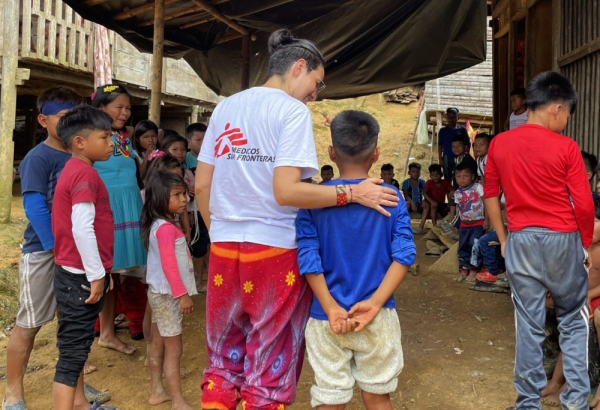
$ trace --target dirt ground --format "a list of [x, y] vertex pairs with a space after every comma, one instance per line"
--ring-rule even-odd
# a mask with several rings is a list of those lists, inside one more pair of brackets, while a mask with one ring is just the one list
[[[415, 410], [439, 409], [460, 410], [498, 410], [510, 405], [516, 396], [512, 383], [512, 371], [514, 362], [514, 330], [512, 305], [508, 296], [469, 291], [468, 285], [453, 282], [453, 275], [436, 273], [427, 269], [436, 259], [425, 255], [425, 242], [417, 237], [419, 276], [408, 275], [396, 294], [397, 309], [401, 322], [405, 367], [399, 378], [399, 387], [392, 397], [394, 409]], [[315, 120], [315, 134], [320, 164], [328, 163], [325, 150], [330, 143], [327, 129], [320, 125], [322, 110], [334, 115], [344, 109], [363, 109], [375, 115], [381, 126], [380, 142], [382, 157], [370, 174], [378, 176], [380, 163], [391, 162], [399, 168], [403, 166], [414, 123], [416, 107], [386, 104], [379, 111], [377, 96], [358, 99], [317, 103], [311, 106]], [[130, 357], [93, 345], [90, 360], [99, 369], [85, 380], [99, 389], [109, 389], [114, 397], [109, 404], [124, 410], [169, 409], [170, 405], [151, 406], [147, 403], [150, 385], [148, 371], [144, 365], [145, 343], [130, 340], [127, 329], [118, 332], [121, 338], [136, 346], [137, 351]], [[52, 408], [51, 385], [58, 353], [55, 344], [56, 323], [51, 323], [43, 328], [38, 337], [25, 380], [27, 405], [30, 410], [45, 410]], [[207, 360], [205, 344], [205, 297], [199, 295], [194, 298], [196, 311], [184, 319], [184, 350], [182, 363], [187, 377], [182, 382], [187, 401], [199, 410], [201, 395], [199, 385]], [[13, 200], [13, 223], [0, 229], [0, 268], [10, 267], [14, 273], [20, 251], [18, 245], [25, 223], [20, 198]], [[291, 408], [310, 409], [309, 389], [315, 377], [306, 359], [298, 387], [297, 401]], [[0, 331], [0, 395], [4, 394], [7, 337]], [[359, 391], [355, 390], [354, 398], [347, 409], [363, 409]], [[398, 170], [395, 177], [402, 182], [404, 172]]]

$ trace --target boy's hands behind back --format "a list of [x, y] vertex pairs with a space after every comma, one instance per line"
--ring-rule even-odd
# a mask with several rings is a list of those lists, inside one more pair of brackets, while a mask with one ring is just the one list
[[336, 334], [341, 334], [350, 332], [352, 329], [352, 321], [348, 320], [349, 316], [347, 311], [343, 307], [337, 306], [333, 307], [327, 311], [327, 315], [329, 322], [331, 330]]
[[369, 299], [364, 301], [359, 302], [352, 307], [348, 313], [352, 320], [355, 332], [359, 332], [371, 322], [377, 315], [381, 309], [381, 307]]

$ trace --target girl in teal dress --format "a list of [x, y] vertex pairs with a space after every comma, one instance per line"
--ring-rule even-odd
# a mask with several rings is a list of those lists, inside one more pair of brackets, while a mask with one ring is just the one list
[[[94, 166], [108, 189], [114, 220], [114, 232], [115, 236], [114, 259], [112, 273], [140, 278], [147, 261], [147, 254], [142, 242], [140, 232], [140, 216], [143, 205], [136, 175], [135, 153], [125, 126], [131, 114], [131, 104], [130, 95], [124, 87], [108, 84], [97, 88], [92, 101], [92, 105], [108, 113], [113, 119], [111, 138], [115, 144], [114, 153], [108, 161], [97, 162]], [[100, 332], [99, 345], [119, 351], [126, 354], [132, 354], [136, 349], [132, 346], [124, 343], [115, 335], [113, 322], [115, 317], [116, 300], [115, 291], [109, 291], [106, 296], [104, 308], [100, 316]], [[133, 325], [137, 324], [139, 330], [130, 325], [133, 339], [142, 334], [143, 312], [147, 301], [136, 301], [141, 306], [141, 319], [136, 321], [139, 312], [128, 312], [127, 306], [122, 306]], [[124, 278], [123, 288], [130, 288], [124, 284], [133, 279], [137, 283], [138, 279]], [[126, 297], [120, 299], [122, 305], [128, 305]], [[113, 281], [119, 284], [119, 279]]]

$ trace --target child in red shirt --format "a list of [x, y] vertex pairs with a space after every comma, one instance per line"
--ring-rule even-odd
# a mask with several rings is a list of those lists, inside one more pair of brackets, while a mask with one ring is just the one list
[[[109, 287], [114, 248], [113, 214], [111, 210], [108, 192], [98, 173], [93, 167], [94, 161], [106, 161], [113, 154], [114, 144], [110, 138], [112, 120], [109, 115], [93, 107], [80, 107], [66, 113], [58, 122], [57, 132], [63, 142], [72, 151], [72, 158], [67, 162], [57, 183], [52, 210], [52, 228], [55, 239], [55, 264], [54, 292], [57, 301], [58, 319], [57, 345], [59, 352], [53, 386], [54, 408], [61, 410], [73, 410], [75, 401], [79, 402], [84, 393], [83, 368], [89, 354], [94, 338], [94, 324], [104, 304], [104, 296]], [[95, 401], [91, 409], [114, 409], [114, 407], [100, 406]]]
[[[496, 136], [490, 144], [485, 172], [485, 206], [499, 239], [505, 261], [515, 309], [516, 335], [515, 385], [518, 395], [515, 406], [506, 410], [540, 408], [540, 393], [546, 386], [542, 347], [545, 335], [545, 301], [547, 290], [554, 300], [561, 333], [560, 343], [563, 353], [563, 366], [568, 388], [561, 394], [562, 407], [577, 410], [587, 409], [590, 389], [587, 368], [588, 309], [587, 305], [588, 271], [592, 261], [588, 258], [594, 224], [594, 208], [588, 180], [579, 147], [571, 138], [560, 135], [577, 103], [577, 95], [568, 78], [554, 72], [544, 72], [532, 79], [526, 91], [529, 116], [525, 125]], [[500, 186], [505, 193], [509, 235], [504, 226], [500, 210]], [[533, 172], [544, 178], [530, 178]]]
[[440, 213], [444, 218], [449, 212], [450, 208], [446, 200], [446, 199], [450, 200], [453, 189], [450, 181], [446, 179], [442, 180], [442, 168], [440, 164], [433, 164], [429, 166], [430, 179], [426, 183], [424, 189], [424, 199], [430, 204], [431, 214], [430, 213], [433, 226], [437, 226], [437, 214]]

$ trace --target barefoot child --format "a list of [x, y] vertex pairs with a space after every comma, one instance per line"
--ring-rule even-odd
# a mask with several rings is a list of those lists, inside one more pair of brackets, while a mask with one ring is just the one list
[[407, 206], [408, 212], [412, 212], [422, 214], [420, 223], [418, 227], [414, 229], [414, 233], [418, 234], [422, 233], [429, 211], [429, 202], [424, 200], [423, 192], [426, 182], [420, 178], [421, 172], [421, 165], [414, 162], [409, 164], [409, 171], [408, 172], [409, 178], [403, 181], [402, 190]]
[[116, 409], [112, 407], [102, 407], [96, 402], [91, 405], [85, 400], [83, 380], [83, 369], [94, 340], [94, 324], [103, 307], [105, 294], [111, 286], [110, 273], [113, 262], [114, 239], [113, 220], [108, 191], [93, 165], [96, 161], [107, 161], [113, 153], [114, 145], [110, 137], [112, 119], [109, 115], [93, 107], [80, 107], [66, 113], [58, 122], [57, 132], [63, 142], [72, 152], [72, 158], [66, 163], [56, 186], [52, 216], [52, 229], [55, 239], [55, 253], [56, 263], [54, 281], [54, 292], [57, 303], [58, 321], [57, 344], [59, 354], [53, 385], [54, 410]]
[[440, 213], [444, 218], [449, 212], [449, 206], [446, 200], [450, 201], [450, 198], [453, 197], [453, 190], [451, 182], [446, 179], [442, 179], [442, 168], [440, 164], [433, 164], [429, 166], [430, 180], [427, 181], [424, 188], [424, 198], [429, 203], [431, 211], [431, 218], [433, 226], [437, 226], [437, 214]]
[[[145, 190], [145, 202], [142, 212], [142, 238], [148, 250], [147, 280], [148, 286], [148, 300], [152, 310], [152, 344], [149, 355], [149, 365], [152, 388], [149, 404], [156, 405], [172, 399], [172, 410], [192, 409], [184, 400], [180, 382], [180, 360], [182, 353], [182, 325], [183, 315], [193, 312], [193, 303], [190, 296], [197, 294], [193, 266], [185, 238], [175, 219], [175, 214], [185, 214], [187, 203], [187, 185], [181, 177], [173, 173], [159, 171], [149, 180]], [[163, 370], [172, 396], [167, 395], [162, 384]]]
[[[305, 276], [315, 295], [306, 331], [308, 358], [315, 373], [315, 384], [311, 389], [311, 406], [323, 409], [343, 409], [353, 396], [353, 387], [356, 382], [362, 391], [362, 397], [367, 409], [392, 409], [389, 394], [397, 388], [399, 374], [404, 366], [401, 344], [401, 333], [393, 295], [414, 262], [416, 253], [408, 212], [403, 203], [395, 208], [387, 208], [392, 215], [389, 219], [373, 210], [351, 204], [347, 209], [327, 208], [299, 211], [296, 221], [300, 273]], [[371, 115], [358, 111], [344, 111], [336, 116], [331, 124], [332, 144], [328, 153], [340, 170], [340, 179], [324, 184], [337, 187], [359, 183], [368, 177], [368, 171], [379, 156], [377, 145], [379, 126]], [[353, 226], [353, 233], [350, 237], [346, 233], [349, 226]]]
[[[563, 365], [568, 387], [561, 395], [562, 406], [574, 410], [587, 409], [589, 390], [587, 359], [588, 310], [586, 305], [589, 276], [583, 261], [591, 262], [588, 256], [592, 240], [594, 209], [590, 188], [579, 148], [573, 139], [560, 135], [577, 105], [577, 95], [568, 78], [554, 72], [544, 72], [531, 79], [526, 93], [529, 112], [527, 124], [496, 136], [490, 144], [485, 174], [485, 206], [498, 236], [505, 261], [515, 309], [516, 333], [516, 352], [514, 384], [518, 394], [515, 406], [508, 409], [540, 409], [540, 393], [546, 386], [542, 346], [545, 335], [545, 297], [548, 290], [554, 301], [560, 330], [560, 345], [563, 352]], [[502, 219], [499, 199], [501, 187], [505, 196], [509, 235]], [[527, 170], [534, 170], [544, 178], [532, 178]]]

